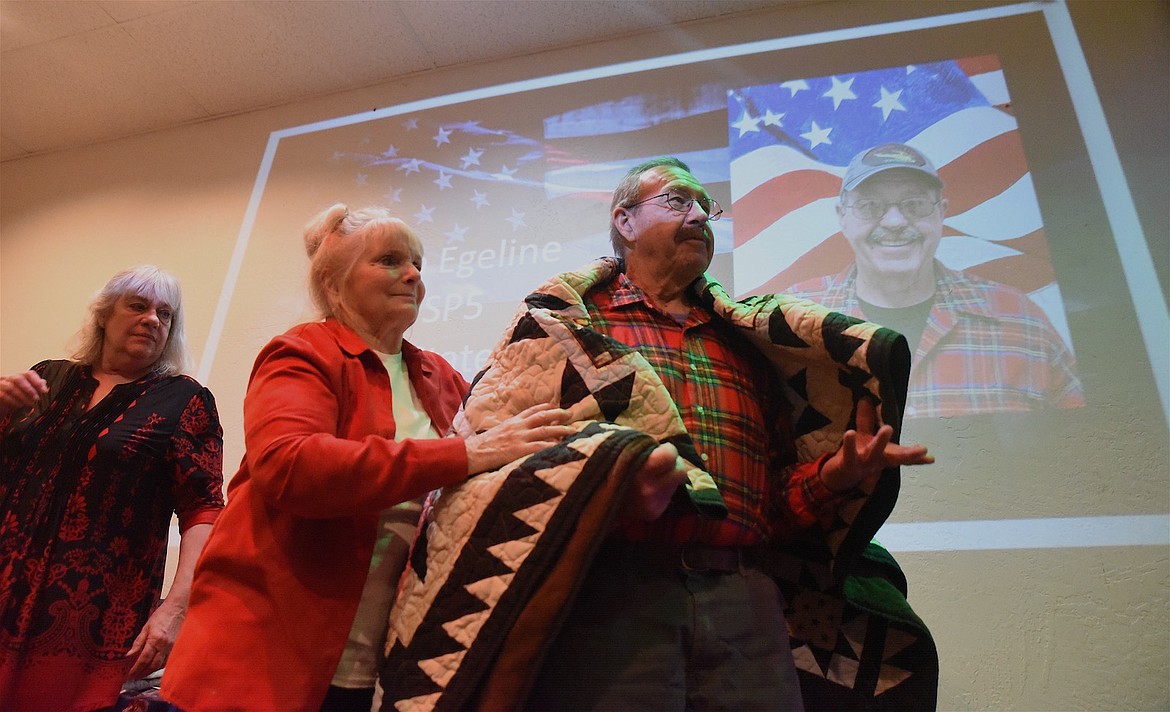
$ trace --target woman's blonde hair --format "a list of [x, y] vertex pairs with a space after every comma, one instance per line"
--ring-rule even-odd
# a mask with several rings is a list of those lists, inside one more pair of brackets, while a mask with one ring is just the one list
[[341, 287], [361, 255], [370, 237], [388, 234], [405, 234], [417, 241], [412, 230], [401, 219], [394, 217], [386, 208], [370, 207], [350, 211], [344, 203], [337, 203], [322, 211], [305, 226], [304, 245], [310, 261], [309, 288], [312, 300], [322, 316], [336, 318], [344, 322], [345, 305], [340, 303]]
[[75, 361], [92, 366], [99, 364], [102, 356], [105, 332], [104, 324], [111, 314], [118, 299], [129, 294], [167, 304], [173, 312], [167, 341], [152, 370], [167, 375], [175, 375], [186, 371], [190, 364], [190, 357], [186, 344], [181, 289], [177, 278], [153, 265], [141, 265], [117, 273], [90, 299], [86, 321], [77, 337], [77, 346], [72, 354]]

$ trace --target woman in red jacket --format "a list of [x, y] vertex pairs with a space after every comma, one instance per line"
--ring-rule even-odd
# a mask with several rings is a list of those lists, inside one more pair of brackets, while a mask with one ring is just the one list
[[309, 289], [325, 320], [299, 325], [270, 341], [255, 361], [244, 404], [245, 453], [241, 467], [228, 486], [228, 501], [198, 563], [185, 624], [166, 665], [161, 695], [184, 710], [369, 710], [376, 673], [375, 666], [403, 557], [416, 525], [421, 495], [552, 445], [571, 433], [565, 411], [545, 406], [532, 409], [470, 438], [444, 438], [467, 387], [462, 376], [437, 354], [420, 350], [402, 337], [416, 319], [423, 296], [421, 242], [404, 223], [380, 208], [349, 211], [339, 203], [321, 213], [306, 227], [305, 244], [311, 260]]

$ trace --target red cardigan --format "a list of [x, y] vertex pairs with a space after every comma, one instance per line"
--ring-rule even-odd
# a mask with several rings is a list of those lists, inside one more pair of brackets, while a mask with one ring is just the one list
[[[389, 377], [378, 357], [354, 332], [334, 320], [300, 325], [270, 341], [255, 361], [244, 404], [245, 457], [228, 488], [228, 503], [217, 522], [197, 565], [187, 616], [165, 669], [161, 695], [184, 710], [318, 710], [327, 690], [346, 641], [370, 565], [379, 514], [384, 509], [466, 478], [467, 458], [462, 438], [396, 441]], [[404, 343], [403, 354], [411, 383], [438, 433], [446, 433], [468, 383], [442, 357]]]

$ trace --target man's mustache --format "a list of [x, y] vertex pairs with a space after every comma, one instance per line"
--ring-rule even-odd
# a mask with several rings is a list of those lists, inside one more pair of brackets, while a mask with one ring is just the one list
[[883, 244], [888, 241], [907, 242], [912, 242], [921, 240], [923, 236], [920, 231], [912, 227], [893, 229], [879, 227], [874, 229], [865, 240], [870, 244]]
[[713, 233], [708, 230], [692, 229], [680, 230], [676, 235], [676, 243], [680, 243], [692, 239], [699, 239], [708, 244], [713, 243]]

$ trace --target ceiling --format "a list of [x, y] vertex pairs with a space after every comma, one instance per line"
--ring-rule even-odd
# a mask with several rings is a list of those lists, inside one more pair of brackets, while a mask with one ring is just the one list
[[199, 0], [0, 0], [0, 160], [6, 161], [136, 135], [377, 84], [426, 70], [500, 59], [643, 32], [656, 28], [807, 0]]

